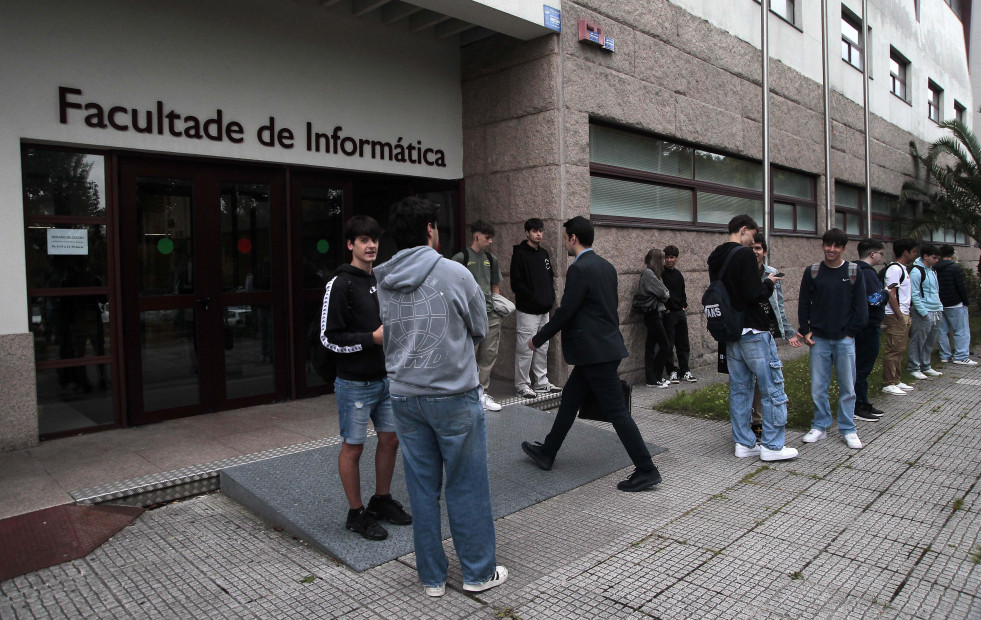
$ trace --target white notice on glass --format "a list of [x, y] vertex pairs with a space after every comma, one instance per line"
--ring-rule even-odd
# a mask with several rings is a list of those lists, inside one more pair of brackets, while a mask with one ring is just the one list
[[88, 255], [88, 229], [47, 229], [47, 251], [48, 255]]

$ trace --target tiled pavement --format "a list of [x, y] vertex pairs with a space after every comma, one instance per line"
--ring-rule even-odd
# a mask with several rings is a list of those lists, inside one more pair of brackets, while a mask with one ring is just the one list
[[670, 451], [655, 458], [665, 481], [650, 493], [626, 494], [614, 490], [623, 471], [497, 520], [498, 558], [512, 573], [507, 584], [476, 596], [461, 592], [459, 568], [453, 561], [446, 597], [430, 600], [417, 582], [411, 555], [359, 574], [264, 524], [220, 494], [203, 495], [151, 511], [86, 558], [0, 583], [0, 618], [525, 618], [902, 618], [981, 618], [981, 379], [981, 371], [947, 365], [944, 377], [926, 382], [906, 398], [878, 399], [887, 416], [880, 422], [859, 427], [865, 449], [849, 451], [835, 430], [822, 442], [802, 446], [799, 432], [788, 435], [788, 444], [802, 449], [798, 460], [766, 465], [755, 459], [734, 459], [728, 424], [660, 413], [650, 408], [670, 390], [635, 389], [634, 412], [644, 436]]

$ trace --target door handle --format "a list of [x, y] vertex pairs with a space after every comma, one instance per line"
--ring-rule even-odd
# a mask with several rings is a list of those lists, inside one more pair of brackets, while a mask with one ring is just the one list
[[202, 306], [203, 310], [208, 310], [209, 308], [210, 301], [211, 301], [209, 297], [203, 297], [205, 298], [200, 298], [195, 301]]

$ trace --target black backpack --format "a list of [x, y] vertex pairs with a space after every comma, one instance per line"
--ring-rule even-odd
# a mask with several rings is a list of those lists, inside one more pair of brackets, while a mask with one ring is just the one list
[[744, 320], [744, 311], [738, 311], [732, 306], [729, 295], [723, 280], [727, 268], [734, 255], [743, 246], [738, 246], [731, 249], [725, 259], [715, 280], [711, 281], [701, 300], [706, 318], [708, 329], [715, 340], [720, 343], [739, 340], [742, 335]]
[[[903, 266], [897, 262], [890, 262], [878, 272], [879, 279], [885, 287], [885, 281], [886, 273], [889, 268], [893, 266]], [[899, 283], [900, 285], [905, 280], [906, 274], [905, 268], [901, 273]]]

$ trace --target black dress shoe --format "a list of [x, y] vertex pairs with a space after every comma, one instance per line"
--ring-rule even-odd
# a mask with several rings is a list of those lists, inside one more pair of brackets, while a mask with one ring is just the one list
[[550, 470], [554, 462], [554, 457], [548, 456], [545, 452], [541, 443], [536, 441], [534, 445], [528, 442], [522, 442], [521, 446], [523, 451], [535, 462], [537, 466], [543, 470]]
[[625, 480], [618, 483], [617, 488], [622, 491], [629, 492], [636, 492], [648, 489], [661, 482], [661, 476], [656, 467], [650, 471], [646, 472], [637, 469]]

